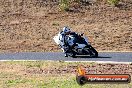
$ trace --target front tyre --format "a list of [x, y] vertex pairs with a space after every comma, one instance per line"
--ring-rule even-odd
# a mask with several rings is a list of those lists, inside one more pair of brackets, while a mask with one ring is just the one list
[[98, 53], [91, 45], [87, 46], [89, 47], [89, 52], [91, 57], [98, 57]]

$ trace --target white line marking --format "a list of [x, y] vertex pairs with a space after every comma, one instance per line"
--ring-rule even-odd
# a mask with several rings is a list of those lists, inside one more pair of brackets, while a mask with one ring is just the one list
[[106, 63], [119, 64], [132, 64], [132, 62], [122, 62], [110, 61], [64, 61], [67, 62], [86, 62], [86, 63], [88, 62], [92, 63], [90, 62], [99, 63]]
[[[132, 62], [122, 62], [110, 61], [63, 61], [66, 62], [81, 62], [92, 63], [90, 62], [99, 63], [105, 63], [118, 64], [132, 64]], [[0, 60], [0, 62], [9, 61], [49, 61], [53, 62], [53, 60]], [[60, 61], [59, 62], [64, 60], [58, 60], [54, 62]]]

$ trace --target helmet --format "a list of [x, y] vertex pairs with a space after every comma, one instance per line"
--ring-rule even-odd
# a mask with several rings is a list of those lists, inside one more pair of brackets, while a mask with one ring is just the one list
[[64, 33], [66, 33], [70, 32], [70, 29], [68, 27], [64, 27], [63, 30]]

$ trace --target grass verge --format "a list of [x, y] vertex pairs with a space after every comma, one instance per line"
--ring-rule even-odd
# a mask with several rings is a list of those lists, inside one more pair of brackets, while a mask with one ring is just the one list
[[[6, 62], [1, 61], [0, 64], [0, 88], [132, 88], [132, 83], [128, 84], [87, 84], [83, 86], [78, 85], [75, 78], [76, 76], [76, 71], [77, 65], [82, 65], [94, 67], [97, 66], [97, 68], [100, 68], [96, 65], [101, 65], [96, 63], [76, 62], [66, 62], [60, 61], [62, 62], [54, 61], [56, 62], [50, 61], [4, 61]], [[130, 67], [128, 68], [129, 70], [132, 66], [131, 64], [130, 64], [125, 67]], [[123, 63], [121, 66], [125, 66]], [[103, 66], [106, 65], [106, 64], [103, 64]], [[111, 66], [107, 64], [108, 66], [107, 67]], [[113, 66], [114, 68], [114, 65], [110, 65]]]

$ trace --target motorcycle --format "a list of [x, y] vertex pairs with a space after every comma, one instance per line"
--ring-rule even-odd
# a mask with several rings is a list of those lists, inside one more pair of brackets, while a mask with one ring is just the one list
[[[90, 55], [90, 57], [98, 57], [98, 52], [88, 43], [88, 39], [84, 36], [83, 35], [84, 34], [79, 35], [76, 37], [72, 35], [68, 35], [68, 40], [67, 38], [68, 44], [72, 44], [72, 45], [69, 46], [72, 46], [74, 44], [72, 43], [75, 42], [75, 46], [73, 47], [66, 47], [68, 51], [67, 55], [71, 57], [76, 57], [78, 55]], [[58, 35], [54, 36], [53, 40], [54, 40], [57, 45], [64, 51], [64, 47], [63, 49], [61, 43], [60, 38], [61, 34], [59, 33]]]

